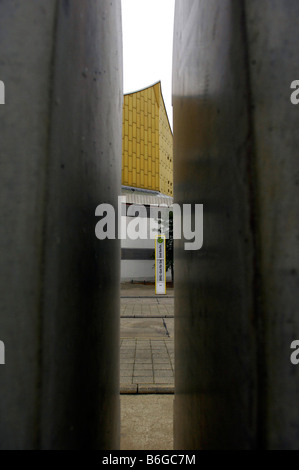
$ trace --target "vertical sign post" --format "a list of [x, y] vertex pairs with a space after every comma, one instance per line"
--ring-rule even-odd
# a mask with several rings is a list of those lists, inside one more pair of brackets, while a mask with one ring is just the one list
[[5, 363], [5, 346], [3, 341], [0, 341], [0, 365], [4, 365]]
[[166, 239], [165, 235], [158, 235], [155, 239], [155, 294], [160, 295], [166, 294]]
[[0, 80], [0, 104], [5, 104], [5, 87], [4, 82]]

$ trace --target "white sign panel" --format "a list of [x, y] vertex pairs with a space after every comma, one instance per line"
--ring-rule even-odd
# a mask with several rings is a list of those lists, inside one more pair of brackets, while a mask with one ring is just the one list
[[155, 294], [160, 295], [166, 294], [166, 243], [164, 234], [156, 237], [155, 242]]
[[3, 341], [0, 341], [0, 364], [3, 365], [5, 364], [5, 346]]
[[3, 81], [0, 81], [0, 104], [5, 104], [5, 87]]

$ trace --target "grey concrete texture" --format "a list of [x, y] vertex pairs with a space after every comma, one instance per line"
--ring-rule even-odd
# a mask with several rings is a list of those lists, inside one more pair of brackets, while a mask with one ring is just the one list
[[298, 2], [266, 1], [200, 0], [176, 0], [173, 74], [175, 203], [204, 203], [204, 247], [198, 252], [186, 252], [178, 240], [175, 253], [176, 273], [175, 333], [176, 353], [176, 386], [174, 429], [175, 448], [194, 449], [298, 449], [299, 419], [298, 397], [299, 387], [299, 373], [290, 362], [290, 342], [298, 337], [298, 270], [299, 266], [298, 237], [298, 164], [297, 151], [299, 144], [297, 108], [290, 104], [290, 83], [299, 76], [297, 19], [299, 11]]
[[254, 410], [250, 408], [255, 398], [255, 344], [253, 334], [252, 275], [251, 258], [254, 252], [250, 226], [249, 188], [247, 170], [247, 138], [249, 130], [247, 115], [246, 72], [240, 2], [212, 0], [208, 1], [177, 1], [175, 27], [174, 77], [174, 181], [175, 203], [202, 203], [204, 207], [204, 245], [200, 251], [184, 251], [183, 240], [178, 240], [175, 247], [176, 280], [175, 327], [176, 360], [175, 435], [175, 448], [197, 449], [216, 448], [249, 448], [254, 440]]
[[98, 241], [94, 235], [95, 209], [102, 202], [117, 204], [121, 178], [122, 76], [122, 56], [120, 2], [114, 0], [16, 1], [3, 0], [0, 5], [0, 28], [1, 78], [6, 84], [6, 104], [0, 108], [1, 145], [1, 221], [1, 234], [0, 333], [6, 347], [6, 365], [0, 368], [0, 448], [5, 449], [76, 449], [85, 448], [110, 449], [119, 447], [119, 265], [120, 249], [118, 241], [107, 243]]
[[129, 339], [125, 338], [121, 338], [120, 356], [120, 393], [174, 393], [174, 344], [173, 339], [143, 339], [141, 335], [137, 337]]
[[174, 298], [164, 298], [160, 299], [154, 298], [121, 298], [121, 318], [138, 318], [142, 317], [159, 318], [174, 318]]
[[56, 2], [51, 0], [36, 8], [36, 2], [28, 2], [3, 0], [0, 5], [0, 30], [1, 80], [5, 82], [6, 104], [0, 107], [1, 157], [1, 188], [0, 209], [2, 222], [0, 228], [1, 266], [0, 275], [0, 332], [6, 348], [6, 366], [0, 368], [0, 447], [3, 449], [36, 447], [38, 439], [37, 432], [40, 371], [40, 327], [41, 279], [44, 200], [48, 146], [48, 128], [50, 109], [49, 95], [55, 14]]
[[[139, 284], [129, 285], [130, 296], [126, 296], [128, 284], [121, 284], [121, 307], [120, 332], [121, 336], [120, 355], [120, 392], [133, 394], [156, 393], [174, 393], [174, 297], [168, 298], [161, 296], [150, 297], [152, 286], [143, 286], [141, 291]], [[144, 297], [139, 296], [141, 292]]]
[[145, 299], [146, 298], [165, 299], [174, 297], [174, 288], [167, 286], [166, 291], [166, 295], [155, 295], [155, 285], [150, 283], [128, 282], [121, 282], [121, 295], [123, 298], [138, 297]]
[[266, 1], [246, 0], [246, 21], [248, 34], [250, 74], [251, 80], [253, 135], [255, 144], [254, 167], [256, 173], [255, 186], [255, 212], [257, 220], [256, 244], [258, 251], [256, 284], [257, 288], [257, 315], [260, 320], [259, 329], [258, 355], [260, 390], [258, 414], [263, 435], [263, 446], [272, 449], [299, 449], [299, 369], [290, 362], [290, 343], [299, 337], [299, 215], [299, 161], [298, 157], [299, 139], [298, 126], [299, 122], [298, 107], [290, 103], [290, 83], [299, 77], [298, 43], [299, 39], [298, 19], [299, 11], [299, 4], [294, 0], [286, 2], [275, 0], [270, 4]]
[[171, 333], [173, 333], [174, 327], [174, 319], [172, 318], [163, 319], [157, 318], [121, 318], [121, 333], [122, 337], [127, 338], [136, 338], [134, 337], [142, 338], [165, 337], [170, 337]]
[[173, 395], [121, 395], [121, 450], [173, 450]]

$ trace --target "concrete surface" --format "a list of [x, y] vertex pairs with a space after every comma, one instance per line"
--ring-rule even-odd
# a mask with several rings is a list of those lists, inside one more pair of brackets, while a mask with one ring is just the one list
[[125, 298], [126, 297], [152, 297], [158, 299], [173, 297], [174, 295], [174, 287], [167, 287], [166, 291], [166, 295], [159, 295], [159, 296], [155, 294], [155, 286], [152, 284], [127, 283], [125, 282], [121, 284], [121, 296]]
[[175, 343], [176, 347], [175, 448], [196, 449], [299, 449], [299, 370], [290, 363], [290, 344], [299, 334], [298, 296], [299, 284], [299, 158], [298, 108], [290, 103], [290, 83], [299, 77], [298, 45], [299, 37], [298, 19], [299, 5], [298, 0], [247, 0], [240, 2], [233, 0], [176, 0], [173, 65], [174, 157], [174, 194], [178, 204], [202, 203], [204, 207], [204, 241], [202, 250], [190, 252], [184, 250], [184, 240], [175, 243], [175, 264], [176, 268]]
[[[149, 299], [150, 289], [147, 290], [143, 289], [145, 297], [141, 297], [141, 293], [139, 289], [136, 289], [135, 293], [136, 297], [132, 295], [128, 298], [121, 296], [121, 318], [129, 317], [128, 318], [145, 316], [153, 318], [156, 317], [163, 317], [165, 318], [170, 317], [174, 318], [174, 297], [168, 298], [157, 296]], [[131, 289], [131, 294], [133, 294]]]
[[121, 450], [173, 450], [173, 395], [121, 395]]
[[204, 216], [204, 238], [202, 250], [184, 251], [184, 239], [175, 241], [176, 278], [175, 331], [176, 356], [175, 447], [189, 449], [227, 449], [250, 448], [255, 438], [255, 411], [253, 407], [256, 392], [255, 373], [255, 338], [253, 332], [254, 307], [252, 302], [253, 242], [250, 221], [250, 177], [248, 173], [248, 135], [249, 131], [246, 62], [242, 13], [242, 3], [231, 0], [177, 0], [176, 5], [173, 75], [174, 135], [174, 192], [178, 204], [203, 204]]
[[162, 336], [169, 337], [170, 335], [168, 328], [168, 326], [172, 332], [173, 330], [173, 319], [169, 319], [145, 318], [139, 319], [141, 318], [121, 318], [121, 337], [125, 338], [136, 337], [142, 338], [164, 337]]
[[5, 82], [6, 104], [0, 106], [1, 158], [0, 186], [1, 190], [0, 207], [0, 250], [1, 254], [0, 285], [0, 338], [5, 344], [7, 356], [7, 365], [0, 368], [0, 449], [23, 449], [36, 447], [38, 438], [36, 431], [36, 422], [39, 416], [38, 402], [39, 398], [40, 364], [39, 350], [40, 345], [41, 252], [44, 211], [44, 198], [48, 145], [48, 126], [50, 111], [50, 100], [49, 96], [53, 39], [55, 24], [55, 0], [48, 0], [41, 8], [34, 2], [2, 0], [0, 4], [0, 31], [1, 80]]
[[[120, 376], [120, 387], [121, 393], [174, 393], [174, 343], [173, 339], [174, 331], [174, 297], [166, 298], [162, 296], [151, 297], [153, 286], [141, 286], [137, 284], [121, 284], [121, 321]], [[130, 297], [124, 294], [130, 293]]]
[[95, 209], [101, 203], [117, 203], [121, 179], [122, 81], [121, 4], [114, 0], [48, 0], [44, 1], [2, 0], [0, 4], [0, 42], [1, 76], [6, 88], [6, 104], [0, 106], [1, 150], [0, 246], [1, 256], [0, 306], [0, 334], [6, 348], [6, 364], [0, 368], [0, 449], [7, 449], [104, 449], [117, 448], [119, 444], [119, 273], [120, 245], [118, 241], [101, 242], [95, 238]]
[[282, 1], [276, 0], [270, 4], [267, 0], [246, 0], [246, 24], [248, 33], [249, 57], [251, 83], [253, 134], [255, 148], [254, 169], [256, 175], [255, 186], [256, 247], [256, 315], [258, 319], [258, 345], [257, 349], [259, 384], [258, 406], [260, 446], [271, 449], [299, 449], [299, 368], [292, 365], [289, 359], [291, 342], [299, 337], [299, 162], [298, 154], [299, 144], [299, 108], [290, 103], [290, 83], [299, 77], [299, 59], [298, 55], [299, 31], [298, 25], [299, 9], [299, 2], [295, 0]]
[[[137, 393], [147, 393], [154, 392], [158, 393], [160, 391], [159, 386], [162, 385], [161, 389], [161, 393], [165, 393], [165, 386], [169, 390], [174, 391], [174, 347], [173, 340], [141, 339], [141, 335], [133, 339], [121, 339], [120, 362], [120, 373], [121, 393]], [[137, 387], [128, 387], [128, 385], [137, 385]]]
[[171, 292], [171, 298], [154, 295], [153, 286], [133, 284], [121, 284], [121, 330], [120, 367], [121, 415], [121, 450], [173, 450], [173, 404], [174, 382], [174, 343], [173, 339], [174, 307], [173, 288]]

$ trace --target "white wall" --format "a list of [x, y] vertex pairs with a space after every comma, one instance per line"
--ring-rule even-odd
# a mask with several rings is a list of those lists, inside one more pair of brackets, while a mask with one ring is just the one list
[[[125, 282], [126, 281], [150, 281], [155, 282], [154, 258], [153, 260], [121, 260], [121, 281]], [[166, 276], [166, 281], [171, 281], [171, 273], [168, 269]]]
[[[141, 239], [133, 240], [127, 237], [126, 239], [121, 240], [121, 248], [140, 249], [152, 249], [154, 252], [155, 246], [155, 238], [158, 234], [158, 223], [157, 221], [158, 211], [162, 212], [162, 218], [165, 218], [169, 211], [169, 207], [151, 207], [153, 218], [139, 217], [140, 228], [137, 231], [143, 230], [146, 235], [146, 239]], [[121, 281], [127, 281], [135, 280], [138, 281], [155, 281], [154, 259], [150, 260], [121, 260]], [[130, 223], [134, 221], [135, 217], [121, 216], [122, 232], [124, 237], [128, 232], [128, 225], [130, 228]], [[167, 280], [171, 280], [171, 273], [169, 270], [166, 277]]]

